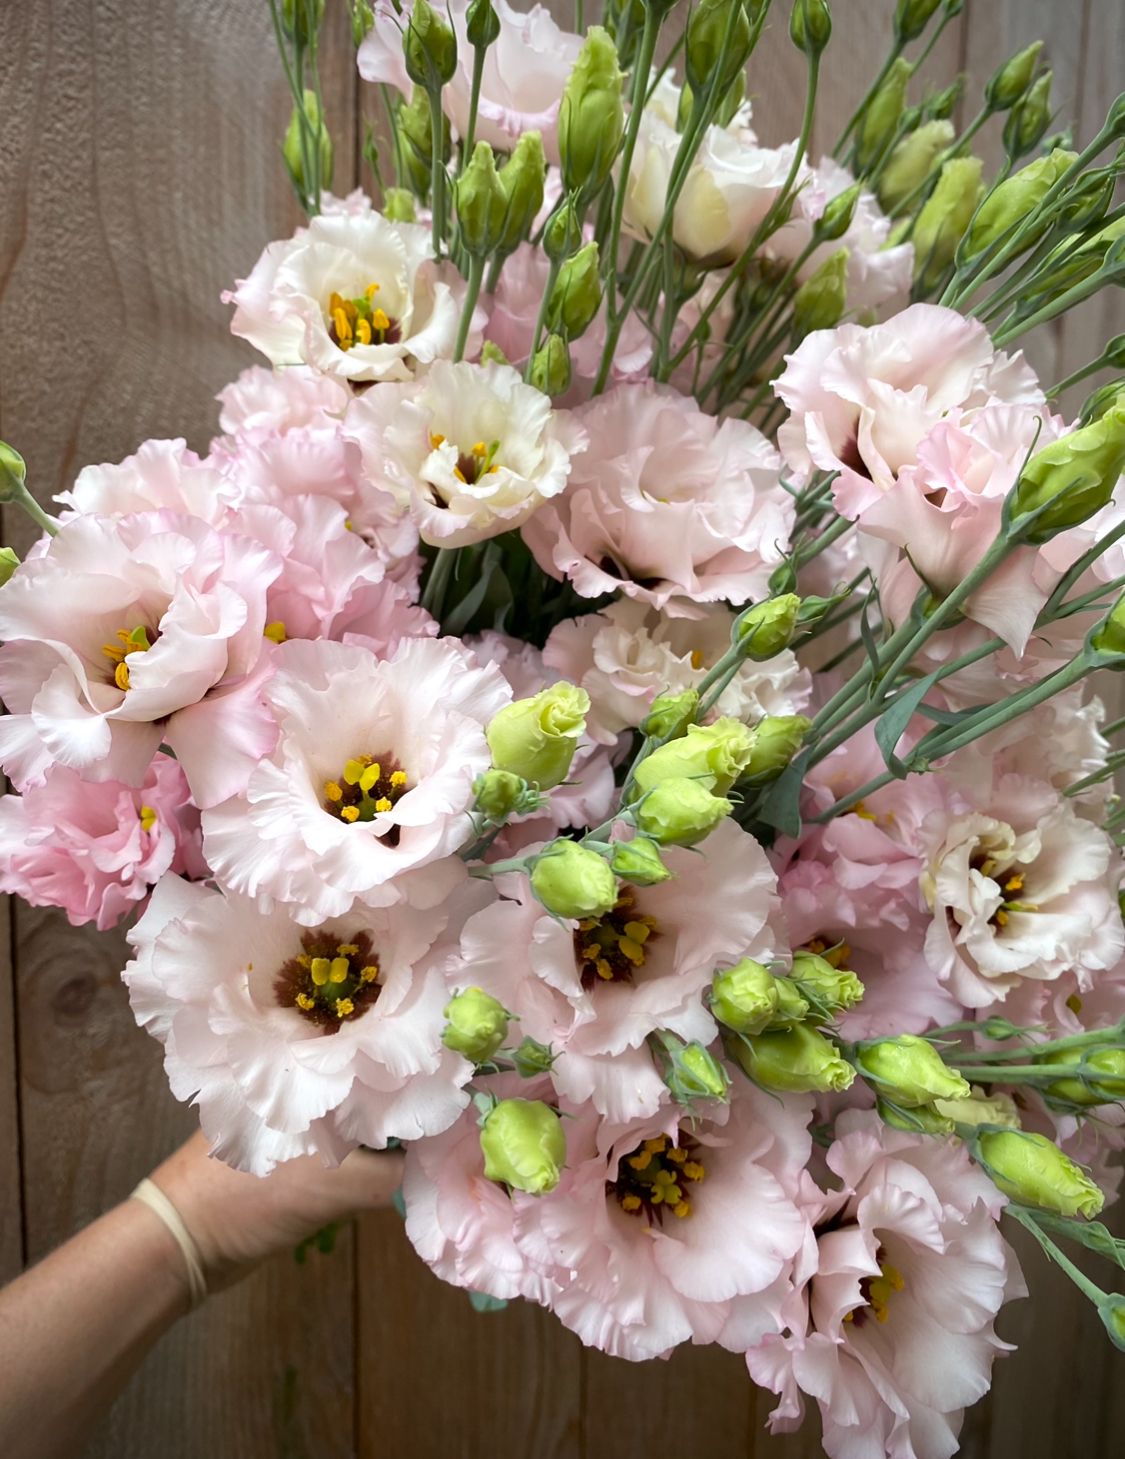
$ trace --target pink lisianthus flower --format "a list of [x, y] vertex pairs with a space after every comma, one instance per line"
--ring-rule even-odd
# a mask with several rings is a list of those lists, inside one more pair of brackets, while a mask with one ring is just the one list
[[253, 438], [255, 432], [284, 436], [295, 430], [329, 427], [343, 415], [353, 395], [345, 382], [300, 365], [275, 370], [260, 366], [249, 366], [218, 393], [220, 429], [228, 436]]
[[167, 871], [198, 878], [208, 874], [202, 857], [199, 815], [192, 803], [186, 780], [177, 762], [165, 755], [156, 756], [138, 788], [107, 781], [91, 784], [63, 765], [51, 767], [42, 786], [0, 798], [0, 891], [20, 896], [33, 906], [59, 906], [73, 925], [94, 921], [100, 931], [111, 927], [139, 904]]
[[[467, 922], [461, 942], [462, 983], [472, 980], [520, 1018], [521, 1032], [559, 1051], [550, 1075], [559, 1094], [578, 1105], [590, 1101], [604, 1117], [621, 1121], [652, 1117], [668, 1096], [646, 1044], [648, 1035], [662, 1028], [706, 1044], [716, 1038], [716, 1026], [701, 997], [716, 968], [748, 955], [769, 959], [780, 944], [771, 925], [777, 910], [774, 874], [759, 844], [735, 824], [726, 820], [696, 851], [669, 847], [663, 856], [673, 879], [653, 887], [629, 887], [612, 913], [589, 924], [551, 917], [533, 897], [524, 875], [505, 876], [497, 882], [504, 897]], [[603, 943], [612, 949], [607, 959], [595, 950]]]
[[749, 423], [706, 415], [690, 400], [663, 386], [622, 384], [574, 413], [589, 437], [590, 448], [574, 462], [569, 489], [561, 498], [547, 503], [522, 529], [539, 565], [552, 577], [569, 579], [578, 593], [588, 598], [617, 591], [680, 616], [696, 616], [700, 604], [723, 600], [739, 604], [765, 593], [770, 573], [786, 552], [794, 514], [793, 498], [779, 485], [779, 458], [767, 439]]
[[450, 857], [470, 837], [474, 779], [491, 764], [483, 727], [512, 697], [498, 669], [481, 667], [455, 639], [406, 639], [385, 662], [358, 645], [293, 640], [276, 650], [276, 672], [264, 691], [279, 734], [274, 752], [258, 761], [243, 794], [204, 814], [205, 852], [219, 880], [232, 890], [258, 900], [264, 911], [283, 904], [296, 919], [309, 925], [346, 914], [356, 902], [379, 906], [400, 900], [408, 887], [416, 902], [436, 903], [461, 865]]
[[[352, 215], [341, 213], [317, 216], [290, 239], [269, 244], [249, 276], [223, 297], [237, 306], [230, 327], [280, 367], [304, 363], [319, 371], [349, 381], [408, 380], [439, 357], [452, 353], [460, 316], [460, 299], [464, 286], [446, 265], [434, 264], [429, 231], [420, 224], [398, 224], [373, 211]], [[370, 310], [353, 319], [354, 300], [367, 301]]]
[[198, 517], [217, 528], [230, 527], [239, 495], [210, 461], [202, 461], [181, 439], [145, 441], [134, 454], [121, 462], [86, 466], [79, 473], [72, 487], [54, 498], [65, 507], [60, 520], [67, 521], [73, 515], [122, 516], [161, 510]]
[[[674, 617], [635, 599], [623, 598], [599, 612], [562, 622], [553, 629], [543, 651], [544, 664], [587, 691], [591, 699], [588, 731], [604, 744], [614, 744], [621, 732], [639, 727], [657, 694], [695, 689], [730, 646], [735, 614], [723, 604], [704, 605], [698, 617]], [[811, 678], [788, 649], [763, 663], [746, 660], [714, 705], [711, 717], [728, 716], [752, 723], [767, 715], [795, 715], [807, 706], [811, 692]]]
[[[523, 368], [528, 358], [551, 263], [542, 250], [524, 242], [505, 260], [491, 304], [484, 338], [493, 342], [513, 365]], [[574, 406], [588, 399], [600, 369], [606, 334], [606, 307], [604, 299], [595, 317], [581, 336], [569, 342], [572, 375], [570, 389], [557, 399], [563, 406]], [[611, 383], [641, 380], [646, 376], [652, 355], [652, 334], [632, 311], [626, 317], [614, 351], [610, 375]]]
[[443, 547], [467, 546], [522, 525], [543, 503], [565, 491], [577, 455], [586, 448], [586, 434], [569, 411], [552, 409], [550, 398], [526, 383], [510, 365], [451, 363], [442, 359], [419, 381], [369, 392], [350, 407], [344, 433], [362, 449], [364, 471], [373, 486], [390, 493], [403, 509], [408, 508], [424, 541]]
[[768, 1335], [746, 1353], [753, 1381], [781, 1396], [769, 1424], [774, 1431], [796, 1429], [804, 1413], [803, 1393], [815, 1398], [820, 1409], [825, 1450], [830, 1459], [952, 1459], [965, 1408], [987, 1393], [993, 1359], [1010, 1347], [996, 1336], [993, 1323], [1004, 1302], [1026, 1294], [1018, 1266], [996, 1225], [1004, 1200], [958, 1145], [883, 1127], [873, 1112], [849, 1111], [840, 1114], [826, 1162], [841, 1184], [814, 1213], [817, 1255], [805, 1286], [788, 1301], [781, 1330]]
[[275, 728], [260, 703], [267, 593], [281, 570], [281, 558], [258, 543], [233, 532], [217, 532], [201, 519], [159, 510], [117, 518], [81, 515], [65, 524], [43, 552], [26, 562], [0, 592], [0, 691], [11, 713], [0, 724], [0, 763], [20, 789], [41, 784], [51, 764], [64, 764], [85, 778], [140, 785], [161, 742], [168, 743], [180, 761], [198, 806], [212, 805], [241, 788], [250, 769], [272, 745]]
[[[493, 11], [500, 23], [499, 34], [485, 54], [474, 138], [509, 153], [524, 131], [539, 130], [549, 162], [559, 163], [557, 134], [559, 109], [564, 88], [581, 47], [581, 37], [560, 28], [546, 7], [534, 3], [526, 12], [515, 9], [504, 0], [495, 0]], [[405, 66], [402, 36], [409, 24], [409, 4], [399, 11], [385, 0], [375, 0], [375, 20], [357, 54], [360, 75], [369, 82], [388, 84], [409, 98], [413, 88]], [[470, 105], [473, 52], [466, 31], [467, 0], [452, 0], [447, 12], [457, 41], [458, 64], [452, 79], [442, 89], [442, 106], [460, 137], [466, 134]]]
[[811, 1101], [802, 1096], [776, 1100], [742, 1080], [733, 1087], [729, 1105], [714, 1105], [690, 1121], [675, 1106], [649, 1121], [598, 1124], [587, 1117], [567, 1122], [568, 1166], [556, 1191], [521, 1207], [516, 1214], [517, 1243], [536, 1269], [555, 1284], [545, 1303], [586, 1345], [635, 1361], [668, 1355], [678, 1344], [719, 1342], [738, 1349], [776, 1329], [792, 1263], [808, 1236], [808, 1221], [795, 1200], [801, 1170], [809, 1157]]
[[[449, 1126], [469, 1100], [463, 1088], [473, 1072], [468, 1062], [444, 1049], [441, 1040], [447, 991], [440, 969], [441, 938], [459, 914], [456, 895], [422, 919], [411, 908], [360, 908], [304, 930], [282, 911], [266, 916], [250, 899], [211, 890], [188, 896], [175, 886], [154, 901], [130, 936], [136, 955], [123, 972], [137, 1020], [165, 1046], [165, 1069], [176, 1098], [196, 1104], [213, 1153], [239, 1169], [264, 1176], [276, 1162], [315, 1152], [332, 1165], [360, 1143], [381, 1149], [392, 1138], [416, 1140]], [[481, 900], [477, 887], [462, 888], [471, 905]]]
[[1034, 375], [1018, 353], [1011, 357], [995, 350], [983, 325], [952, 310], [916, 303], [883, 323], [868, 327], [852, 324], [810, 334], [789, 357], [775, 389], [791, 413], [777, 435], [783, 455], [796, 473], [807, 476], [814, 468], [839, 474], [832, 490], [838, 511], [853, 519], [891, 488], [903, 467], [915, 463], [918, 444], [950, 411], [964, 412], [992, 402], [1042, 406], [1044, 397]]
[[[555, 1284], [535, 1271], [515, 1240], [516, 1221], [522, 1208], [541, 1199], [501, 1185], [485, 1177], [478, 1111], [470, 1107], [445, 1131], [408, 1145], [403, 1182], [407, 1235], [419, 1255], [443, 1281], [504, 1300], [520, 1297], [545, 1304]], [[500, 1097], [555, 1100], [548, 1080], [525, 1080], [510, 1074], [474, 1080], [474, 1086]]]

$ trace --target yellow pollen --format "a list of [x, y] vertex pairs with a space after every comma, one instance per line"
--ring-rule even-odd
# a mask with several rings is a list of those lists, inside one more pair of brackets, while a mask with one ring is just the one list
[[645, 961], [645, 954], [642, 946], [628, 937], [620, 937], [618, 945], [619, 951], [629, 962], [638, 967], [642, 966]]
[[640, 1210], [642, 1203], [640, 1197], [634, 1194], [628, 1194], [622, 1198], [621, 1203], [622, 1209], [629, 1213], [635, 1212]]
[[430, 441], [431, 449], [437, 450], [445, 441], [445, 435], [438, 433], [430, 433]]
[[634, 920], [625, 923], [624, 930], [626, 937], [635, 943], [644, 944], [650, 935], [651, 928], [647, 923]]
[[324, 793], [327, 800], [334, 802], [341, 801], [343, 793], [342, 789], [338, 783], [334, 781], [326, 781], [324, 787]]
[[478, 441], [471, 447], [471, 455], [483, 457], [487, 455], [487, 449], [483, 441]]
[[998, 926], [1005, 927], [1009, 921], [1008, 913], [1002, 908], [995, 913], [995, 920]]
[[986, 858], [982, 863], [980, 868], [981, 874], [990, 879], [997, 868], [997, 862], [992, 858]]
[[298, 1007], [304, 1011], [311, 1011], [315, 1005], [315, 1000], [309, 995], [302, 992], [297, 995], [296, 1002]]
[[458, 480], [467, 484], [465, 476], [458, 465], [454, 469], [454, 474]]
[[336, 1015], [341, 1019], [347, 1017], [353, 1013], [355, 1006], [352, 999], [345, 997], [336, 1001], [335, 1006]]
[[407, 775], [403, 770], [393, 771], [390, 777], [390, 785], [394, 788], [400, 788], [406, 784], [407, 780]]
[[287, 633], [285, 625], [282, 621], [274, 621], [266, 625], [262, 635], [276, 644], [281, 644], [287, 641]]
[[675, 1164], [686, 1167], [687, 1157], [687, 1151], [678, 1147], [674, 1147], [666, 1152], [666, 1158]]
[[692, 649], [690, 656], [690, 661], [692, 669], [696, 671], [700, 670], [703, 666], [704, 660], [702, 651], [698, 649]]
[[881, 1323], [887, 1322], [889, 1315], [888, 1303], [893, 1292], [904, 1290], [905, 1282], [900, 1272], [888, 1262], [880, 1263], [880, 1276], [869, 1282], [869, 1299], [871, 1308], [877, 1320]]
[[345, 312], [341, 306], [332, 310], [332, 317], [339, 346], [344, 349], [352, 342], [353, 336], [352, 329]]
[[359, 809], [355, 806], [349, 805], [341, 807], [340, 814], [341, 819], [349, 823], [353, 823], [357, 821], [359, 817]]
[[390, 320], [387, 314], [380, 308], [373, 308], [371, 318], [371, 323], [374, 329], [381, 332], [387, 331], [390, 327]]
[[875, 814], [866, 809], [864, 802], [860, 800], [853, 806], [852, 811], [858, 818], [871, 822], [875, 822], [877, 818]]
[[598, 976], [604, 980], [608, 981], [613, 979], [613, 971], [611, 965], [607, 960], [599, 958], [595, 962], [595, 969]]
[[354, 944], [346, 943], [344, 944], [339, 944], [337, 948], [337, 953], [344, 957], [358, 954], [359, 950], [358, 945]]
[[373, 965], [367, 965], [359, 972], [359, 980], [361, 984], [368, 984], [373, 982], [377, 979], [379, 970], [377, 966]]
[[380, 290], [380, 285], [376, 282], [371, 282], [366, 288], [364, 292], [364, 296], [369, 303], [373, 302], [374, 295]]
[[648, 1139], [643, 1142], [643, 1148], [647, 1151], [655, 1153], [664, 1153], [668, 1145], [668, 1141], [666, 1136], [660, 1136]]
[[680, 1200], [673, 1208], [673, 1213], [675, 1217], [682, 1219], [691, 1214], [691, 1205], [689, 1201], [685, 1200]]
[[393, 805], [392, 801], [386, 797], [381, 797], [374, 802], [374, 807], [376, 812], [383, 813], [388, 812], [392, 809]]
[[347, 979], [350, 969], [349, 960], [345, 955], [331, 960], [329, 970], [329, 981], [334, 984], [342, 983]]
[[683, 1174], [685, 1178], [694, 1182], [701, 1182], [705, 1176], [705, 1171], [703, 1165], [696, 1161], [689, 1161], [683, 1165]]
[[1071, 994], [1065, 1001], [1067, 1008], [1076, 1015], [1080, 1014], [1083, 1006], [1083, 1001], [1078, 994]]
[[152, 807], [147, 805], [141, 805], [139, 814], [141, 826], [143, 831], [148, 832], [152, 830], [158, 819], [156, 810]]
[[313, 984], [319, 987], [324, 986], [329, 980], [331, 964], [327, 958], [321, 957], [316, 957], [311, 960], [310, 969], [310, 976]]
[[130, 679], [128, 667], [123, 660], [117, 664], [114, 675], [115, 685], [123, 691], [128, 691], [130, 687]]
[[299, 954], [296, 960], [299, 966], [300, 966], [307, 970], [311, 967], [311, 957], [307, 954]]
[[1016, 873], [1007, 879], [1002, 887], [1005, 892], [1017, 892], [1022, 890], [1024, 886], [1024, 878], [1022, 874]]
[[627, 1164], [633, 1169], [639, 1171], [643, 1171], [647, 1169], [651, 1163], [653, 1156], [651, 1151], [643, 1150], [635, 1155], [627, 1158]]
[[600, 947], [596, 944], [593, 943], [585, 945], [582, 949], [582, 956], [586, 961], [595, 962], [599, 959], [601, 952]]
[[372, 330], [371, 323], [365, 318], [360, 317], [357, 321], [356, 326], [356, 336], [359, 343], [366, 345], [372, 344]]

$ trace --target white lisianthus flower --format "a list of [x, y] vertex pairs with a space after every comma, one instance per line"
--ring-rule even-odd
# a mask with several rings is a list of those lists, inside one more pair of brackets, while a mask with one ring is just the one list
[[477, 542], [523, 525], [544, 501], [559, 495], [567, 485], [573, 456], [586, 449], [587, 433], [567, 411], [553, 410], [549, 397], [524, 382], [510, 365], [452, 363], [438, 360], [426, 376], [408, 385], [387, 385], [352, 402], [345, 425], [345, 435], [359, 443], [368, 480], [409, 508], [425, 542], [451, 548]]
[[465, 911], [480, 905], [480, 889], [468, 884], [423, 918], [411, 908], [363, 908], [314, 927], [301, 928], [282, 911], [264, 916], [251, 899], [198, 888], [169, 875], [158, 885], [147, 912], [129, 936], [136, 954], [123, 973], [137, 1021], [165, 1046], [165, 1068], [176, 1097], [196, 1104], [214, 1153], [237, 1168], [263, 1176], [279, 1161], [314, 1153], [333, 1165], [358, 1144], [381, 1148], [392, 1138], [412, 1140], [446, 1129], [469, 1101], [463, 1090], [473, 1066], [443, 1047], [441, 1037], [448, 991], [440, 970], [443, 937], [456, 934]]
[[447, 267], [434, 264], [429, 231], [421, 225], [392, 222], [374, 210], [364, 213], [317, 216], [290, 239], [268, 245], [251, 273], [223, 298], [236, 304], [231, 331], [248, 340], [277, 366], [305, 363], [324, 373], [356, 382], [409, 379], [439, 356], [452, 353], [460, 316], [461, 281]]
[[454, 854], [470, 834], [474, 781], [492, 762], [483, 729], [512, 697], [498, 668], [483, 667], [453, 638], [402, 641], [391, 659], [381, 660], [364, 647], [327, 641], [290, 640], [277, 650], [276, 671], [263, 696], [279, 727], [276, 750], [257, 764], [245, 791], [207, 814], [204, 824], [207, 860], [222, 886], [257, 900], [264, 912], [282, 903], [296, 920], [309, 925], [346, 914], [358, 902], [380, 907], [409, 896], [416, 906], [438, 903], [462, 867]]

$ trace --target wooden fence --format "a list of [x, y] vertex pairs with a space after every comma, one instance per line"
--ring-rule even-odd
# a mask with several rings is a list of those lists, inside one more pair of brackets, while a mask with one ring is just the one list
[[[26, 454], [35, 491], [46, 503], [86, 462], [122, 459], [144, 438], [182, 435], [201, 450], [217, 427], [213, 393], [252, 358], [227, 332], [220, 291], [298, 221], [277, 150], [289, 107], [270, 36], [265, 0], [1, 0], [0, 18], [0, 434]], [[770, 1402], [751, 1387], [740, 1359], [717, 1350], [680, 1349], [670, 1362], [633, 1366], [585, 1350], [546, 1313], [526, 1305], [476, 1316], [464, 1295], [435, 1281], [414, 1255], [393, 1212], [361, 1222], [328, 1258], [280, 1259], [179, 1326], [150, 1358], [85, 1452], [100, 1459], [484, 1459], [702, 1459], [803, 1459], [821, 1452], [815, 1431], [772, 1441], [761, 1430]], [[123, 939], [70, 928], [63, 917], [12, 904], [0, 942], [10, 974], [0, 994], [0, 1280], [17, 1272], [122, 1196], [189, 1131], [194, 1119], [168, 1093], [157, 1046], [134, 1025], [120, 980]], [[994, 1395], [967, 1420], [963, 1453], [978, 1459], [1064, 1459], [1120, 1452], [1125, 1431], [1125, 1360], [1112, 1352], [1093, 1313], [1062, 1277], [1028, 1254], [1037, 1302], [1014, 1307], [1002, 1325], [1022, 1351], [999, 1365]], [[938, 76], [967, 70], [972, 93], [1000, 60], [1038, 35], [1048, 40], [1057, 108], [1088, 138], [1121, 85], [1125, 19], [1123, 0], [970, 0], [941, 43]], [[814, 148], [829, 147], [885, 50], [892, 0], [838, 0]], [[342, 0], [329, 0], [323, 67], [328, 117], [337, 138], [337, 191], [359, 182], [364, 106]], [[778, 16], [751, 63], [755, 124], [767, 143], [796, 134], [803, 97], [803, 64], [785, 37], [786, 0], [776, 0]], [[1091, 358], [1125, 320], [1102, 300], [1039, 339], [1034, 361], [1049, 381]], [[25, 550], [32, 536], [21, 519], [4, 521], [4, 541]]]

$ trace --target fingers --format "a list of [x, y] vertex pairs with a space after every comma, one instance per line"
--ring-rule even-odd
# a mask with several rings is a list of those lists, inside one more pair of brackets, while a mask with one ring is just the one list
[[390, 1204], [392, 1196], [402, 1183], [404, 1158], [400, 1151], [372, 1152], [358, 1149], [349, 1155], [337, 1170], [325, 1174], [337, 1181], [341, 1203], [351, 1213], [384, 1207]]

